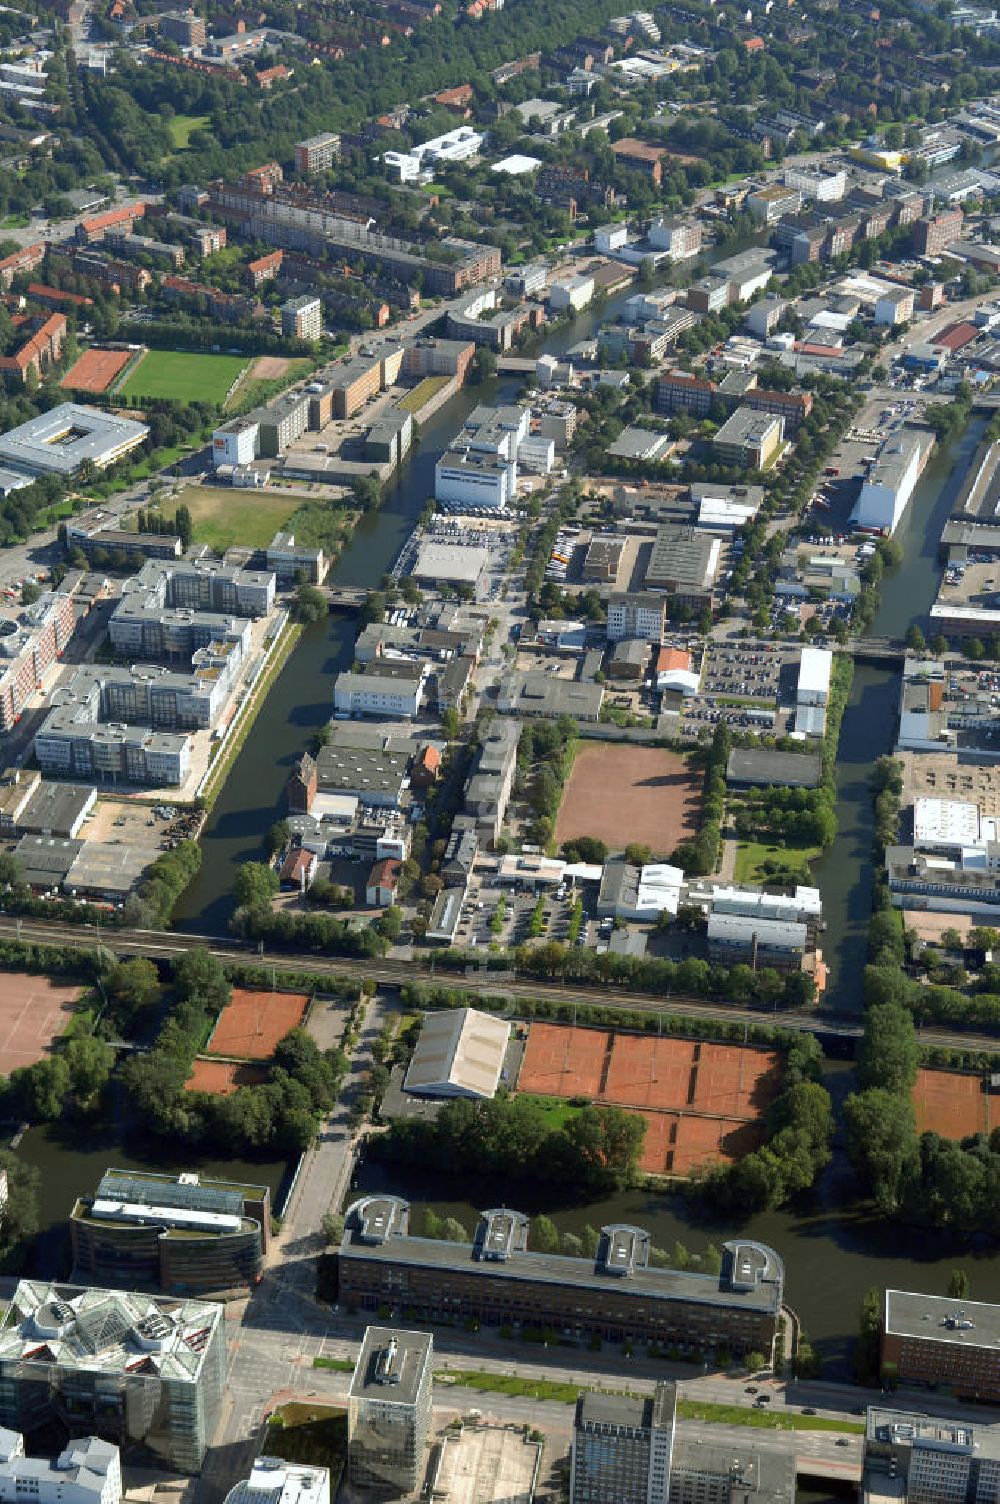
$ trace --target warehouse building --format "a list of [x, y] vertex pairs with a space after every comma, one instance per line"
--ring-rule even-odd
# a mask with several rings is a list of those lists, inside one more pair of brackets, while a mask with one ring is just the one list
[[931, 439], [929, 434], [920, 435], [904, 433], [887, 438], [864, 479], [850, 519], [857, 527], [890, 536], [901, 519], [912, 495], [929, 453]]
[[719, 569], [721, 554], [721, 539], [692, 528], [668, 523], [657, 529], [645, 578], [646, 588], [669, 592], [674, 606], [687, 606], [696, 611], [711, 609], [714, 603], [714, 588]]
[[510, 1028], [506, 1020], [472, 1008], [425, 1014], [418, 1041], [405, 1077], [404, 1091], [421, 1096], [493, 1099], [502, 1078]]
[[454, 544], [429, 540], [420, 543], [411, 571], [412, 578], [423, 588], [436, 590], [443, 586], [471, 591], [474, 599], [479, 600], [486, 594], [490, 555], [488, 549], [480, 546]]
[[654, 1268], [649, 1264], [650, 1238], [644, 1229], [616, 1224], [603, 1227], [597, 1259], [528, 1251], [528, 1217], [509, 1209], [482, 1212], [472, 1245], [409, 1235], [409, 1203], [392, 1195], [372, 1195], [356, 1201], [349, 1210], [339, 1253], [339, 1299], [370, 1311], [385, 1303], [410, 1309], [421, 1319], [478, 1320], [491, 1326], [551, 1327], [575, 1341], [599, 1337], [611, 1341], [674, 1344], [689, 1352], [718, 1347], [739, 1355], [755, 1350], [770, 1353], [781, 1310], [784, 1272], [780, 1257], [762, 1243], [726, 1242], [722, 1270], [718, 1275]]

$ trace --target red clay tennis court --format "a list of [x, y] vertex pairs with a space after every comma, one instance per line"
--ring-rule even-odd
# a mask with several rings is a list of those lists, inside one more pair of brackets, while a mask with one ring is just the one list
[[221, 1012], [205, 1053], [254, 1060], [267, 1060], [271, 1058], [278, 1043], [287, 1033], [302, 1023], [308, 1008], [308, 994], [251, 990], [234, 987], [231, 1000]]
[[7, 1075], [15, 1068], [31, 1065], [51, 1053], [52, 1042], [63, 1034], [74, 1012], [81, 990], [79, 986], [62, 984], [45, 977], [3, 971], [0, 975], [0, 1073]]
[[185, 1090], [200, 1092], [216, 1096], [228, 1096], [234, 1094], [239, 1088], [258, 1085], [267, 1079], [267, 1071], [265, 1067], [239, 1062], [196, 1058], [191, 1074], [185, 1084]]
[[62, 379], [60, 385], [65, 388], [81, 392], [104, 393], [133, 357], [134, 351], [111, 350], [94, 348], [86, 350], [78, 359]]
[[647, 1173], [685, 1175], [700, 1165], [736, 1158], [759, 1146], [764, 1136], [763, 1114], [780, 1088], [780, 1054], [772, 1051], [693, 1040], [615, 1033], [611, 1031], [532, 1023], [518, 1082], [518, 1091], [565, 1098], [584, 1096], [601, 1103], [640, 1111], [648, 1124], [640, 1165]]
[[1000, 1109], [991, 1124], [991, 1095], [984, 1089], [982, 1077], [965, 1073], [920, 1068], [913, 1092], [917, 1132], [933, 1132], [945, 1138], [957, 1140], [979, 1133], [989, 1133], [1000, 1119]]

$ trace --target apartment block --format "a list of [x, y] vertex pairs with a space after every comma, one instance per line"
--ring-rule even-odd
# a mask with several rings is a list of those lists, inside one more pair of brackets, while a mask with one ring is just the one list
[[0, 291], [8, 291], [15, 277], [33, 270], [44, 261], [46, 253], [45, 243], [39, 243], [16, 251], [0, 260]]
[[287, 337], [308, 340], [318, 340], [322, 333], [322, 303], [320, 297], [303, 295], [288, 300], [279, 307], [282, 333]]
[[333, 417], [349, 420], [383, 389], [383, 365], [380, 357], [358, 356], [337, 367], [333, 373], [328, 384], [332, 395]]
[[72, 596], [55, 592], [46, 594], [25, 610], [17, 623], [6, 624], [6, 633], [0, 639], [0, 729], [8, 731], [18, 722], [29, 698], [41, 686], [45, 672], [61, 656], [76, 627], [76, 616]]
[[657, 412], [664, 414], [672, 414], [682, 412], [701, 417], [708, 415], [716, 395], [716, 386], [712, 381], [683, 371], [676, 370], [667, 372], [656, 381], [654, 392], [654, 405]]
[[405, 346], [402, 370], [406, 375], [417, 377], [440, 375], [454, 375], [460, 383], [465, 381], [469, 367], [474, 359], [476, 347], [471, 341], [425, 337]]
[[101, 241], [109, 232], [128, 233], [132, 231], [135, 221], [145, 215], [145, 204], [140, 202], [129, 206], [108, 211], [97, 216], [80, 221], [76, 228], [76, 239], [79, 244], [88, 245]]
[[700, 221], [677, 215], [655, 218], [649, 227], [648, 238], [650, 245], [656, 249], [668, 251], [672, 263], [697, 256], [702, 248], [702, 227]]
[[207, 41], [206, 19], [189, 9], [184, 11], [166, 12], [160, 14], [157, 22], [159, 31], [162, 36], [182, 47], [204, 49]]
[[913, 233], [915, 250], [921, 255], [934, 255], [946, 249], [961, 236], [964, 219], [963, 210], [959, 207], [941, 210], [936, 215], [925, 215], [915, 221]]
[[330, 169], [340, 158], [341, 138], [337, 133], [324, 132], [297, 143], [295, 147], [295, 168], [298, 173], [306, 176]]

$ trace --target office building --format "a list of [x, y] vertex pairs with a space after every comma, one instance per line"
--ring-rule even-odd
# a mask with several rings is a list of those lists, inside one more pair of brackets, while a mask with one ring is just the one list
[[361, 673], [346, 671], [337, 675], [334, 687], [334, 713], [341, 717], [379, 716], [413, 720], [421, 707], [430, 670], [426, 663], [416, 663], [405, 660], [381, 659], [368, 665], [368, 671]]
[[245, 1289], [258, 1283], [270, 1237], [270, 1192], [266, 1186], [249, 1186], [211, 1180], [192, 1173], [135, 1175], [114, 1169], [106, 1171], [95, 1193], [79, 1197], [70, 1216], [74, 1276], [105, 1285], [189, 1295], [205, 1295]]
[[1000, 1498], [1000, 1435], [995, 1427], [878, 1406], [868, 1406], [865, 1436], [865, 1498], [872, 1500], [887, 1495], [903, 1504], [990, 1504]]
[[489, 1326], [551, 1327], [577, 1341], [599, 1336], [610, 1341], [675, 1344], [689, 1351], [719, 1347], [735, 1353], [770, 1351], [781, 1306], [784, 1272], [779, 1257], [764, 1245], [739, 1241], [727, 1242], [721, 1273], [714, 1275], [655, 1268], [649, 1263], [650, 1237], [644, 1229], [617, 1224], [604, 1227], [597, 1260], [528, 1251], [528, 1219], [517, 1211], [496, 1209], [482, 1213], [472, 1245], [409, 1235], [409, 1203], [390, 1194], [362, 1198], [350, 1208], [339, 1253], [340, 1300], [371, 1312], [381, 1305], [410, 1309], [423, 1320], [475, 1318]]
[[757, 470], [765, 469], [780, 450], [784, 435], [784, 419], [774, 414], [754, 411], [751, 407], [745, 405], [738, 408], [717, 431], [711, 441], [721, 463]]
[[260, 1456], [255, 1460], [249, 1477], [236, 1483], [226, 1496], [224, 1504], [330, 1504], [330, 1472], [328, 1468], [313, 1464], [304, 1465], [269, 1456]]
[[453, 446], [446, 451], [435, 464], [435, 498], [445, 509], [457, 511], [502, 511], [516, 495], [517, 463], [500, 455], [470, 448]]
[[635, 638], [648, 642], [659, 643], [662, 639], [666, 616], [666, 600], [663, 595], [653, 592], [614, 593], [608, 598], [607, 635], [609, 643]]
[[549, 304], [552, 310], [562, 312], [577, 312], [587, 306], [594, 296], [595, 286], [593, 277], [580, 275], [550, 284], [548, 291]]
[[424, 1472], [424, 1457], [431, 1421], [433, 1338], [427, 1333], [368, 1326], [350, 1384], [348, 1403], [348, 1473], [351, 1483], [387, 1498], [401, 1497], [419, 1488]]
[[676, 1385], [670, 1381], [657, 1383], [654, 1395], [646, 1398], [590, 1392], [581, 1396], [577, 1404], [571, 1450], [570, 1504], [668, 1504], [675, 1431]]
[[1000, 1400], [1000, 1306], [981, 1302], [959, 1301], [949, 1298], [888, 1289], [885, 1293], [881, 1342], [881, 1369], [883, 1377], [904, 1385], [946, 1386], [959, 1397], [994, 1403]]
[[108, 1504], [120, 1504], [123, 1490], [118, 1447], [95, 1436], [90, 1436], [70, 1441], [54, 1460], [26, 1456], [23, 1437], [19, 1432], [0, 1427], [0, 1504]]
[[341, 142], [340, 136], [331, 132], [324, 132], [297, 143], [295, 147], [295, 164], [296, 172], [302, 175], [310, 175], [317, 172], [328, 170], [339, 159]]
[[783, 216], [796, 214], [801, 206], [801, 195], [798, 188], [773, 183], [749, 193], [745, 202], [747, 210], [756, 219], [766, 225], [776, 224]]
[[225, 1353], [223, 1307], [213, 1304], [22, 1279], [0, 1324], [0, 1423], [29, 1434], [71, 1417], [74, 1429], [91, 1429], [100, 1437], [183, 1473], [198, 1473], [216, 1426], [224, 1383]]
[[110, 412], [66, 402], [34, 417], [0, 436], [0, 458], [16, 470], [30, 475], [53, 474], [69, 480], [86, 461], [98, 469], [104, 469], [131, 452], [145, 441], [150, 431], [145, 424]]
[[654, 218], [648, 233], [648, 241], [653, 248], [668, 252], [670, 261], [675, 262], [695, 257], [702, 248], [702, 227], [700, 221], [677, 215]]

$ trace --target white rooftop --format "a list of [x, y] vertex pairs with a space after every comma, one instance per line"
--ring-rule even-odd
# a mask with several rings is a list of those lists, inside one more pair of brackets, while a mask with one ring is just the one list
[[475, 1009], [466, 1008], [426, 1015], [404, 1082], [404, 1090], [428, 1095], [492, 1099], [502, 1078], [510, 1026], [505, 1020]]
[[915, 800], [913, 808], [913, 843], [916, 848], [931, 847], [969, 847], [979, 845], [981, 838], [980, 810], [976, 803], [957, 800], [947, 800], [934, 797], [920, 797]]
[[33, 418], [0, 436], [0, 458], [30, 472], [71, 475], [88, 459], [97, 467], [103, 466], [145, 439], [149, 431], [145, 424], [104, 411], [71, 403], [61, 403], [47, 412]]
[[330, 1504], [330, 1469], [316, 1465], [302, 1465], [267, 1456], [256, 1458], [249, 1478], [238, 1482], [227, 1495], [225, 1504]]
[[541, 165], [541, 160], [524, 154], [514, 153], [504, 158], [492, 165], [491, 171], [495, 173], [501, 173], [513, 176], [522, 175], [532, 171]]

